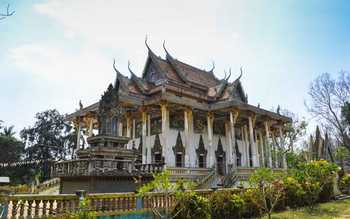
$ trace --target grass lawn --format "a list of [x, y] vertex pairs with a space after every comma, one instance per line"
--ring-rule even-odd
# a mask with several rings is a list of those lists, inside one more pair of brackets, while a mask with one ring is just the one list
[[300, 219], [298, 218], [305, 219], [321, 219], [344, 218], [348, 218], [350, 219], [350, 200], [344, 200], [340, 201], [337, 201], [326, 203], [321, 204], [317, 206], [312, 210], [305, 208], [298, 209], [285, 211], [273, 214], [271, 218], [278, 219]]

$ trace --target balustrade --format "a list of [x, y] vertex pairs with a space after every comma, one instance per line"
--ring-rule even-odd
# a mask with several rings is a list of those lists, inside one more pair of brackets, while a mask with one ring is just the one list
[[[7, 217], [8, 219], [17, 218], [40, 218], [44, 216], [51, 216], [62, 215], [66, 213], [71, 213], [77, 210], [79, 205], [79, 198], [75, 195], [34, 195], [30, 196], [26, 195], [14, 195], [8, 197], [9, 210]], [[135, 193], [106, 193], [102, 194], [89, 194], [85, 197], [90, 201], [88, 210], [95, 211], [97, 215], [110, 215], [125, 211], [131, 211], [136, 209], [136, 204], [137, 198]], [[176, 204], [176, 198], [174, 194], [166, 194], [159, 192], [155, 192], [151, 193], [147, 193], [143, 198], [143, 209], [174, 207]], [[204, 197], [209, 198], [213, 191], [214, 190], [195, 190], [198, 194]], [[224, 189], [226, 190], [230, 190], [234, 192], [238, 192], [241, 190], [233, 189]]]
[[136, 164], [131, 160], [104, 159], [79, 159], [75, 160], [59, 162], [55, 164], [53, 170], [53, 174], [55, 177], [68, 176], [89, 176], [93, 175], [98, 176], [110, 171], [120, 171], [132, 173], [133, 172], [152, 173], [162, 171], [164, 164], [160, 163], [150, 164]]

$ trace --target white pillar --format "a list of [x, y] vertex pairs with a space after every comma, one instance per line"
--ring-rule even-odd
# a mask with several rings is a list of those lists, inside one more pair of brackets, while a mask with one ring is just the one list
[[250, 167], [250, 161], [249, 146], [248, 133], [247, 129], [247, 125], [244, 125], [244, 135], [245, 149], [246, 163], [246, 167]]
[[76, 152], [80, 149], [80, 145], [81, 131], [81, 125], [80, 120], [79, 120], [76, 125], [77, 126], [76, 129], [77, 133], [76, 146]]
[[147, 128], [147, 114], [144, 110], [141, 115], [142, 123], [142, 162], [143, 164], [147, 164], [147, 153], [146, 153], [148, 149], [146, 151], [146, 144], [147, 146], [146, 142]]
[[261, 160], [260, 167], [265, 167], [265, 152], [263, 138], [261, 130], [259, 130], [258, 134], [259, 136], [260, 150], [261, 148], [260, 152], [261, 150], [260, 156], [261, 154]]
[[195, 167], [196, 163], [196, 154], [195, 147], [193, 139], [193, 114], [192, 109], [188, 108], [184, 110], [184, 116], [185, 130], [184, 135], [185, 133], [185, 145], [186, 149], [185, 162], [185, 166], [188, 167]]
[[230, 149], [231, 159], [231, 164], [235, 167], [237, 167], [237, 154], [235, 146], [236, 146], [235, 126], [238, 116], [238, 112], [230, 112], [230, 121], [231, 139]]
[[88, 137], [91, 137], [93, 134], [93, 119], [91, 118], [89, 119], [88, 130]]
[[160, 106], [161, 106], [162, 126], [162, 142], [163, 150], [162, 150], [166, 165], [173, 166], [174, 168], [175, 164], [175, 155], [173, 155], [172, 146], [168, 144], [169, 132], [169, 112], [167, 108], [167, 104], [165, 103], [161, 103]]
[[272, 143], [273, 141], [272, 145], [273, 149], [274, 165], [273, 163], [275, 169], [276, 168], [278, 167], [278, 158], [277, 153], [277, 149], [276, 145], [277, 147], [276, 137], [274, 133], [274, 132], [271, 133], [272, 137]]
[[135, 139], [136, 137], [136, 121], [137, 120], [133, 119], [132, 124], [133, 128], [132, 129], [132, 138]]
[[118, 134], [119, 136], [123, 136], [123, 123], [120, 121], [118, 124]]
[[263, 124], [265, 125], [266, 139], [266, 148], [268, 159], [268, 165], [271, 169], [272, 167], [272, 157], [271, 144], [269, 138], [270, 138], [270, 134], [269, 125], [267, 121]]
[[248, 117], [249, 128], [250, 142], [252, 155], [253, 167], [259, 167], [259, 159], [257, 151], [257, 149], [254, 136], [253, 123], [252, 117]]
[[286, 169], [287, 169], [287, 164], [286, 155], [285, 151], [286, 153], [286, 148], [284, 144], [285, 144], [283, 134], [282, 127], [279, 127], [280, 139], [281, 148], [282, 152], [282, 158], [283, 168]]
[[209, 168], [214, 167], [215, 163], [214, 158], [214, 153], [213, 136], [213, 122], [214, 116], [212, 112], [208, 112], [207, 116], [207, 120], [208, 136], [208, 143], [209, 165], [207, 166], [211, 167]]
[[132, 127], [132, 121], [131, 116], [129, 113], [126, 118], [127, 127], [127, 131], [126, 136], [130, 138], [131, 138], [132, 134], [131, 132], [132, 130], [131, 131]]

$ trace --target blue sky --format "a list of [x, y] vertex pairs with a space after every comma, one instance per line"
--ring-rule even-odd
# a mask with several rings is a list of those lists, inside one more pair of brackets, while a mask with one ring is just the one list
[[320, 73], [328, 72], [334, 75], [341, 70], [350, 70], [350, 21], [349, 17], [350, 5], [349, 1], [262, 1], [183, 1], [156, 1], [78, 0], [0, 0], [0, 10], [5, 10], [7, 3], [16, 11], [15, 15], [0, 21], [0, 119], [5, 121], [6, 125], [15, 125], [17, 131], [32, 124], [35, 113], [47, 109], [56, 108], [62, 113], [71, 113], [77, 108], [80, 98], [85, 106], [97, 101], [107, 86], [114, 78], [112, 62], [116, 57], [118, 69], [124, 74], [128, 76], [127, 63], [129, 59], [135, 72], [140, 75], [146, 58], [147, 51], [143, 40], [148, 34], [150, 45], [155, 52], [164, 57], [162, 42], [166, 40], [167, 47], [176, 58], [204, 69], [209, 69], [213, 60], [216, 64], [215, 74], [219, 77], [224, 77], [224, 70], [231, 68], [234, 73], [232, 80], [239, 74], [239, 68], [243, 65], [244, 73], [242, 81], [250, 103], [267, 109], [276, 108], [278, 104], [301, 116], [308, 117], [304, 104], [310, 82]]

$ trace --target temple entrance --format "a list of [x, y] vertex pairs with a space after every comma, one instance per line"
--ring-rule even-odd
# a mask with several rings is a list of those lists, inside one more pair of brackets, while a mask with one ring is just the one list
[[220, 175], [224, 175], [225, 173], [225, 161], [223, 156], [221, 155], [219, 156], [217, 156], [217, 173]]
[[205, 159], [204, 154], [200, 154], [198, 158], [198, 164], [199, 168], [205, 168], [206, 167], [206, 163]]
[[176, 156], [176, 167], [183, 167], [183, 157], [182, 153], [177, 153]]
[[221, 144], [221, 139], [219, 138], [217, 150], [215, 151], [216, 157], [216, 166], [218, 175], [224, 175], [225, 173], [226, 159], [225, 161], [226, 154], [224, 150], [223, 149], [222, 142]]

